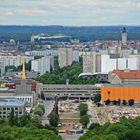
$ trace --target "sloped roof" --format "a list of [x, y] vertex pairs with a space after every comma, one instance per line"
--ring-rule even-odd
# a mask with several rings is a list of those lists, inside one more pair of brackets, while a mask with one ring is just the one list
[[140, 79], [140, 70], [114, 70], [113, 73], [117, 75], [118, 75], [119, 78], [124, 79]]

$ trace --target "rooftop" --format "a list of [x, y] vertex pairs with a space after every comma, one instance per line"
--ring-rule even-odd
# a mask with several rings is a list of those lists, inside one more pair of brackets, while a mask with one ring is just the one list
[[140, 84], [105, 84], [102, 86], [113, 87], [139, 87], [140, 89]]
[[0, 106], [10, 106], [8, 107], [17, 106], [24, 106], [25, 104], [25, 102], [21, 100], [15, 99], [0, 99]]
[[124, 79], [140, 79], [140, 70], [125, 70], [127, 71], [123, 70], [115, 70], [112, 72], [119, 76], [119, 78]]

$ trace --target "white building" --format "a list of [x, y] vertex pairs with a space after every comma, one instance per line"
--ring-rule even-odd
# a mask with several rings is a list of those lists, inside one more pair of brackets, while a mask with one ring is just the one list
[[34, 58], [33, 56], [27, 56], [15, 55], [17, 56], [11, 55], [0, 55], [0, 61], [3, 62], [5, 68], [5, 66], [10, 66], [11, 65], [17, 67], [21, 65], [22, 65], [23, 61], [23, 57], [25, 59], [27, 63], [31, 60], [35, 59]]
[[2, 75], [5, 71], [5, 67], [8, 66], [13, 66], [17, 67], [23, 64], [23, 57], [25, 59], [27, 63], [31, 60], [35, 59], [34, 58], [33, 56], [28, 56], [14, 55], [7, 55], [9, 54], [5, 55], [0, 54], [0, 65], [3, 67], [0, 67], [0, 68], [2, 72]]
[[73, 62], [79, 62], [79, 50], [73, 50], [72, 54], [72, 58]]
[[65, 47], [61, 48], [58, 48], [58, 59], [59, 67], [62, 68], [68, 66], [70, 66], [71, 65], [73, 60], [72, 47]]
[[42, 74], [46, 73], [46, 71], [50, 72], [51, 68], [54, 69], [54, 57], [52, 56], [45, 56], [47, 57], [43, 57], [39, 59], [35, 60], [34, 59], [31, 63], [31, 70], [37, 72], [41, 74], [39, 75], [44, 75]]
[[107, 74], [112, 71], [117, 69], [122, 70], [127, 70], [125, 69], [134, 70], [140, 70], [140, 55], [131, 55], [126, 58], [110, 58], [110, 55], [102, 55], [98, 53], [92, 52], [85, 52], [83, 55], [83, 73], [94, 73], [92, 74], [98, 73]]
[[30, 56], [57, 56], [58, 54], [59, 53], [55, 50], [49, 49], [45, 49], [47, 50], [35, 51], [27, 51], [26, 50], [25, 55]]
[[101, 54], [99, 54], [95, 52], [84, 52], [83, 55], [83, 73], [94, 73], [102, 71], [101, 70], [100, 66], [101, 66], [100, 62], [101, 64]]
[[124, 26], [122, 33], [122, 45], [123, 47], [127, 45], [127, 39], [128, 33], [125, 27]]
[[0, 99], [0, 118], [9, 118], [12, 108], [14, 110], [14, 114], [20, 116], [24, 115], [25, 111], [25, 102], [21, 100], [15, 99]]
[[[107, 74], [111, 71], [118, 69], [121, 70], [125, 70], [127, 69], [132, 70], [139, 70], [139, 68], [138, 64], [140, 61], [137, 57], [121, 58], [119, 58], [111, 59], [109, 55], [101, 55], [101, 73], [103, 73]], [[96, 65], [98, 65], [97, 63]]]

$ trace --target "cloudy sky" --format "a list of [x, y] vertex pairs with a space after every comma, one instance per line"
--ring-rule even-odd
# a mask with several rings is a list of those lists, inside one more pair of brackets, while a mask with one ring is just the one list
[[140, 25], [140, 0], [0, 0], [0, 24], [3, 25], [54, 25], [83, 26], [89, 26], [94, 25], [98, 26], [103, 25]]

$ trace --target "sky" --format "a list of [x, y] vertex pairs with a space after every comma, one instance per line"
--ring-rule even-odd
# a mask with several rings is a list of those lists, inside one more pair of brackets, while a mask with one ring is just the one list
[[106, 26], [113, 25], [140, 25], [140, 0], [0, 0], [0, 25], [54, 25], [75, 26], [97, 26], [108, 25]]

